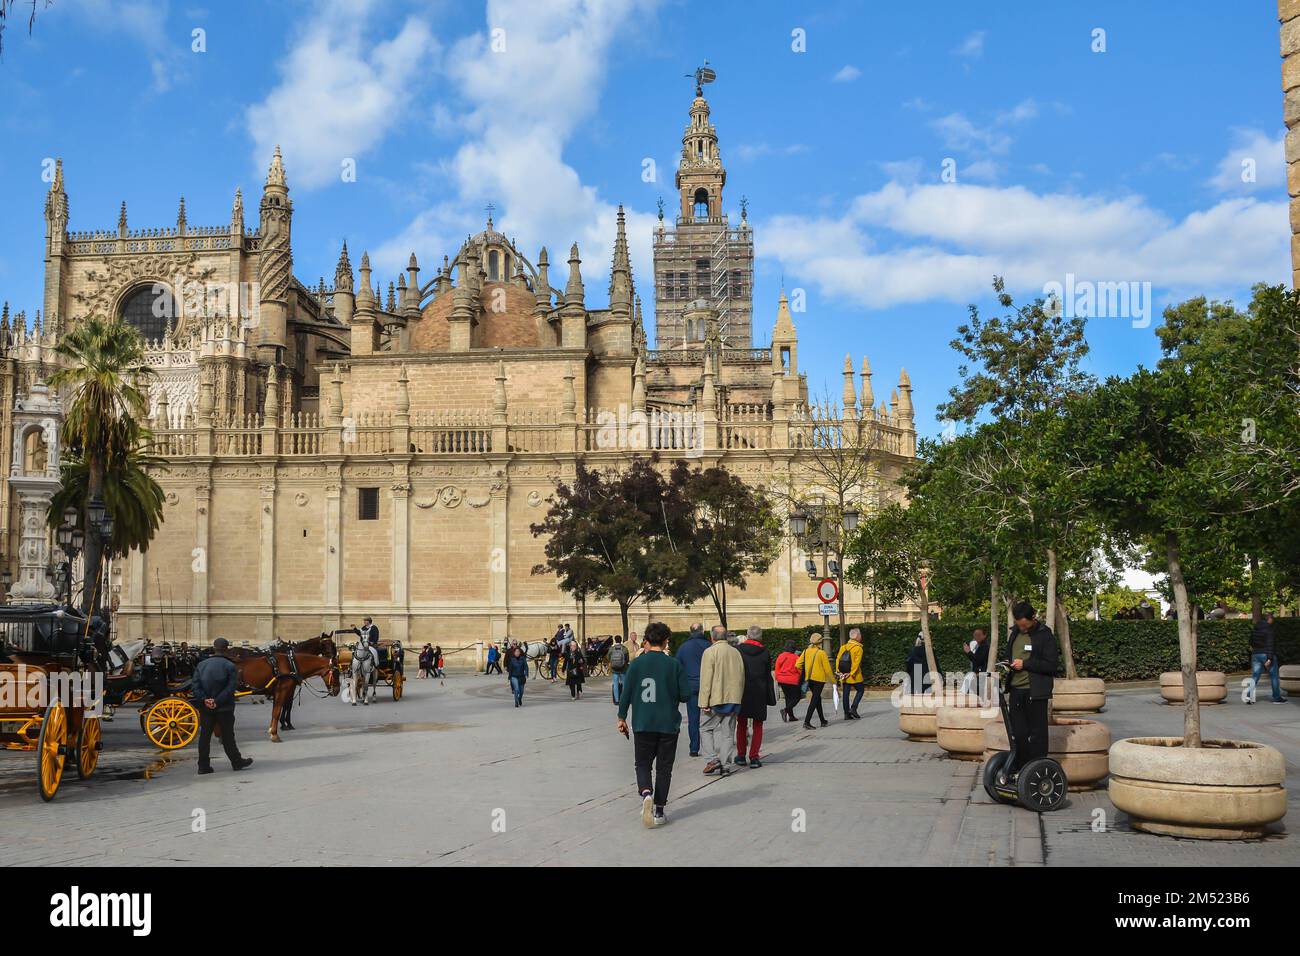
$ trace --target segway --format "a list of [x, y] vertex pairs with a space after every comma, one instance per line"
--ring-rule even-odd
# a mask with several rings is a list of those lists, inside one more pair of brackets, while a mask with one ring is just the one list
[[983, 777], [984, 788], [993, 800], [1001, 803], [1021, 805], [1025, 808], [1039, 813], [1057, 810], [1063, 805], [1068, 795], [1068, 783], [1066, 775], [1059, 762], [1049, 757], [1037, 758], [1030, 761], [1015, 773], [1008, 773], [1006, 769], [1014, 763], [1016, 744], [1011, 725], [1008, 700], [1010, 666], [1004, 662], [999, 662], [999, 706], [1011, 750], [994, 754], [986, 764]]

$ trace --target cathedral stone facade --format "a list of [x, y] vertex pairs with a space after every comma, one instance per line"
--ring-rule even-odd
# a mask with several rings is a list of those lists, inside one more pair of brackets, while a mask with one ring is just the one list
[[[342, 247], [332, 283], [305, 284], [294, 277], [291, 182], [278, 148], [261, 191], [256, 228], [246, 223], [243, 196], [235, 192], [228, 226], [191, 227], [182, 198], [174, 227], [131, 229], [123, 203], [116, 230], [68, 231], [70, 203], [61, 166], [56, 169], [46, 205], [44, 316], [4, 315], [4, 422], [11, 477], [40, 462], [41, 430], [15, 436], [15, 410], [42, 391], [59, 336], [91, 315], [120, 317], [142, 332], [154, 370], [150, 411], [165, 498], [164, 524], [148, 551], [120, 558], [109, 573], [121, 636], [247, 642], [303, 637], [373, 616], [386, 636], [458, 650], [503, 637], [543, 638], [578, 612], [551, 576], [531, 573], [545, 555], [528, 527], [542, 518], [557, 480], [573, 476], [577, 457], [612, 467], [652, 450], [705, 467], [719, 464], [757, 485], [789, 482], [818, 419], [871, 433], [877, 501], [916, 452], [911, 389], [904, 372], [888, 403], [875, 401], [868, 364], [846, 361], [836, 407], [819, 406], [799, 368], [797, 333], [785, 295], [770, 308], [770, 347], [753, 346], [753, 238], [745, 213], [733, 228], [722, 208], [726, 172], [706, 99], [697, 88], [682, 142], [677, 216], [655, 229], [654, 349], [649, 346], [620, 207], [604, 306], [588, 305], [591, 269], [575, 243], [558, 262], [545, 247], [531, 259], [491, 221], [428, 269], [412, 254], [405, 270], [385, 284], [362, 253]], [[793, 546], [730, 603], [733, 624], [788, 625], [820, 620], [802, 554]], [[9, 517], [1, 544], [11, 569], [33, 564], [19, 555], [17, 485], [0, 488]], [[712, 607], [663, 604], [634, 611], [638, 627], [651, 615], [677, 625], [714, 616]], [[906, 609], [879, 609], [868, 592], [849, 590], [849, 617], [902, 616]], [[588, 602], [587, 631], [610, 633], [619, 627], [616, 606]]]

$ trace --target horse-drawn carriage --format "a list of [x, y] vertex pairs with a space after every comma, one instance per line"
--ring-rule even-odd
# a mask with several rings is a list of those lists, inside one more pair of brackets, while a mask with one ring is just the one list
[[98, 713], [99, 672], [94, 645], [87, 635], [86, 620], [72, 609], [56, 605], [0, 605], [0, 743], [8, 750], [37, 753], [37, 780], [40, 797], [48, 802], [56, 795], [69, 758], [82, 779], [91, 777], [97, 765], [102, 742]]
[[[374, 646], [359, 640], [353, 645], [338, 648], [337, 663], [340, 676], [346, 676], [351, 679], [340, 682], [349, 689], [350, 702], [368, 704], [374, 699], [377, 683], [382, 682], [391, 687], [394, 701], [400, 701], [403, 695], [404, 679], [404, 649], [400, 641], [381, 639]], [[353, 629], [333, 631], [334, 635], [346, 633], [355, 634]]]
[[[614, 635], [602, 635], [589, 639], [582, 653], [587, 676], [609, 676], [609, 652], [614, 642]], [[527, 659], [534, 664], [537, 678], [551, 680], [548, 642], [527, 642], [522, 645]], [[560, 647], [557, 663], [557, 679], [563, 680], [567, 678], [568, 659], [568, 644], [577, 642], [576, 638], [571, 642], [567, 642]], [[508, 654], [511, 649], [510, 642], [506, 641], [503, 648], [503, 654]]]
[[198, 656], [187, 647], [174, 649], [170, 644], [151, 645], [143, 640], [126, 645], [115, 645], [110, 653], [104, 696], [105, 715], [110, 718], [117, 709], [128, 704], [138, 703], [141, 729], [153, 744], [164, 751], [184, 748], [196, 738], [199, 727], [199, 713], [189, 699], [190, 678]]

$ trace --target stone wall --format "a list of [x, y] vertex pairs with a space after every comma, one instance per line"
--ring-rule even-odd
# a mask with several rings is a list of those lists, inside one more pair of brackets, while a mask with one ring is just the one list
[[1281, 24], [1280, 35], [1282, 61], [1282, 88], [1284, 92], [1284, 120], [1288, 130], [1285, 140], [1285, 154], [1287, 166], [1287, 182], [1290, 199], [1291, 247], [1293, 270], [1293, 287], [1300, 287], [1300, 0], [1278, 0], [1278, 13]]

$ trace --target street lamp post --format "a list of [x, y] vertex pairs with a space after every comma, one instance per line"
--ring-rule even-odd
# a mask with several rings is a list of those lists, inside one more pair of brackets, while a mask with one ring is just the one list
[[[862, 514], [853, 506], [842, 509], [839, 527], [833, 527], [832, 509], [823, 502], [811, 504], [798, 504], [790, 515], [790, 529], [802, 549], [821, 547], [823, 574], [819, 574], [816, 561], [809, 557], [805, 567], [814, 582], [821, 577], [834, 577], [839, 594], [838, 599], [840, 623], [840, 645], [845, 639], [844, 592], [842, 558], [831, 560], [830, 549], [835, 544], [837, 556], [843, 555], [839, 546], [843, 535], [856, 531]], [[823, 641], [829, 646], [829, 615], [823, 614]]]

